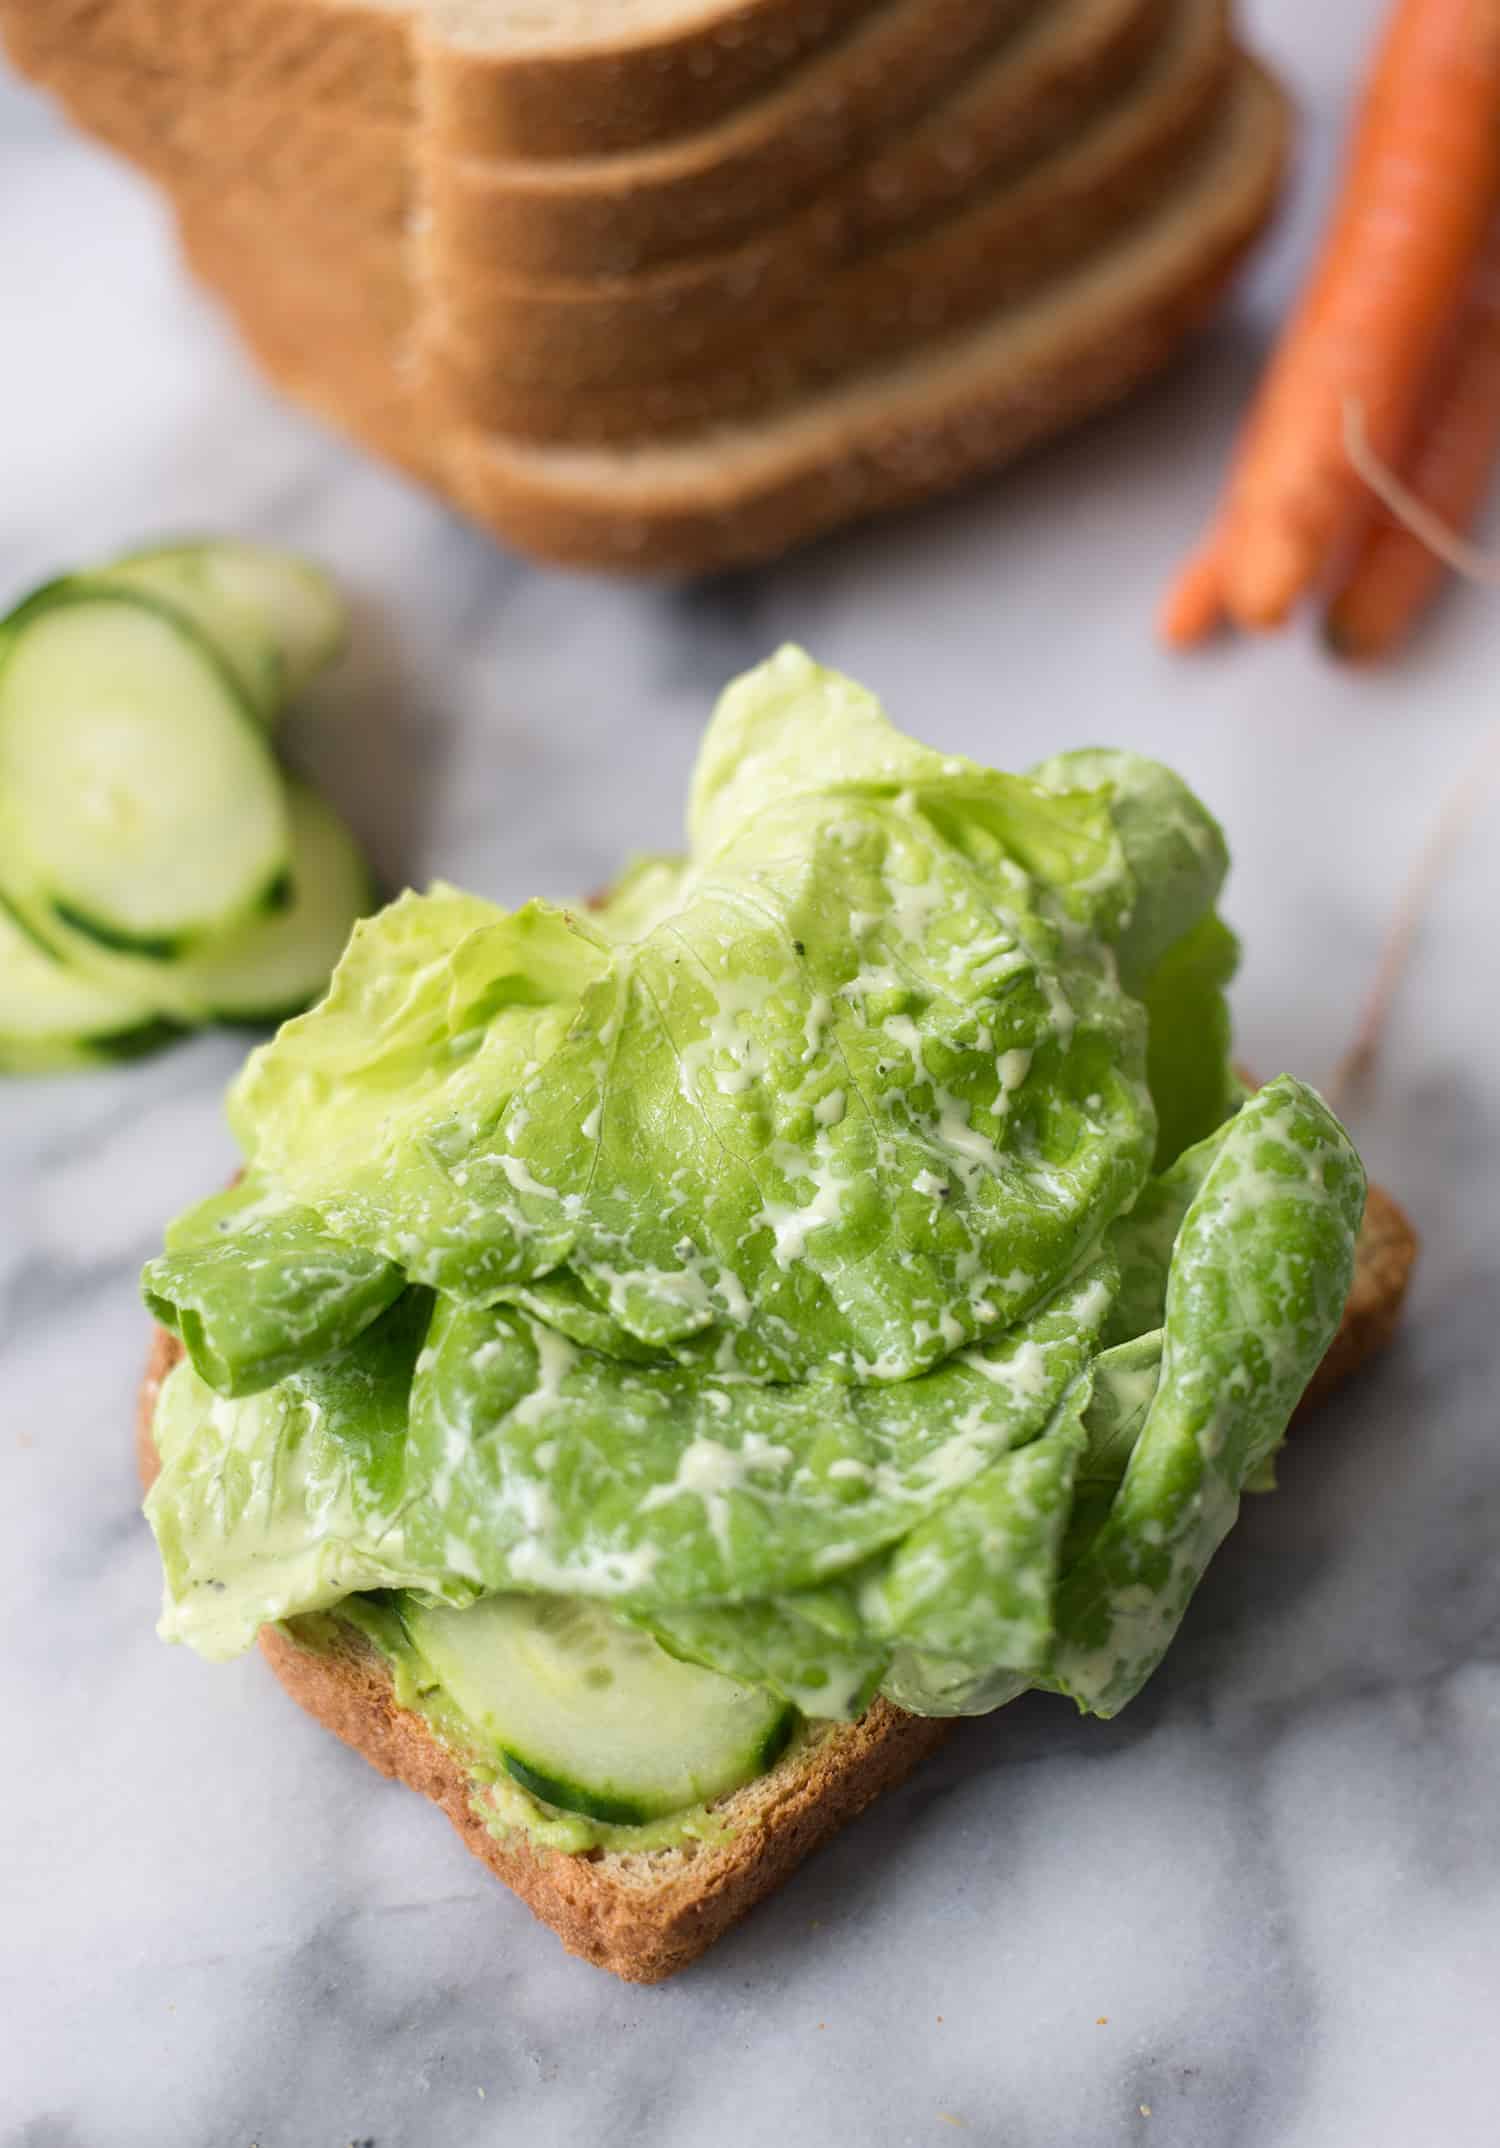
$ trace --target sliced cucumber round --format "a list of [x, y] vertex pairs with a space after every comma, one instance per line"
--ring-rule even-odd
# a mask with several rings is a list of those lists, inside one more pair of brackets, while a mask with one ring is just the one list
[[222, 663], [182, 616], [135, 593], [64, 584], [32, 600], [8, 621], [0, 652], [0, 859], [7, 889], [100, 943], [163, 959], [264, 907], [284, 881], [290, 861], [286, 797], [265, 736]]
[[183, 611], [222, 655], [260, 715], [268, 722], [341, 652], [348, 635], [348, 612], [331, 578], [312, 562], [279, 550], [239, 540], [201, 540], [129, 555], [92, 579], [145, 591]]
[[94, 1065], [146, 1051], [175, 1033], [174, 1026], [161, 1020], [150, 1002], [115, 991], [56, 962], [0, 906], [0, 1072], [31, 1073]]
[[192, 554], [170, 554], [159, 557], [125, 561], [114, 567], [77, 577], [72, 587], [137, 591], [183, 617], [214, 651], [232, 675], [244, 699], [259, 720], [268, 725], [274, 722], [287, 700], [281, 651], [262, 617], [209, 583]]
[[777, 1696], [670, 1657], [653, 1639], [617, 1619], [606, 1607], [580, 1598], [505, 1595], [491, 1596], [463, 1609], [425, 1608], [404, 1599], [403, 1614], [413, 1645], [464, 1718], [514, 1778], [548, 1804], [615, 1824], [644, 1824], [728, 1793], [763, 1772], [783, 1748], [796, 1716]]
[[305, 785], [293, 779], [286, 785], [292, 847], [291, 894], [287, 906], [273, 915], [251, 921], [172, 965], [174, 990], [207, 1018], [236, 1023], [272, 1023], [302, 1011], [323, 993], [357, 919], [373, 907], [374, 891], [370, 870], [351, 832], [335, 811]]

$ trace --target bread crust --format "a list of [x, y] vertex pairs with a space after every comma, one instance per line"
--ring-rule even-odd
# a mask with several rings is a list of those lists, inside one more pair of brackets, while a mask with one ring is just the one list
[[[386, 1776], [399, 1780], [439, 1805], [471, 1852], [558, 1934], [567, 1950], [631, 1982], [656, 1983], [690, 1963], [883, 1790], [899, 1782], [951, 1732], [952, 1722], [914, 1717], [878, 1699], [857, 1724], [822, 1727], [761, 1777], [713, 1808], [729, 1832], [722, 1841], [641, 1853], [569, 1853], [535, 1844], [521, 1829], [497, 1834], [481, 1818], [467, 1770], [419, 1714], [400, 1705], [382, 1658], [353, 1630], [328, 1652], [308, 1649], [283, 1628], [266, 1627], [259, 1636], [262, 1653], [291, 1697]], [[154, 1332], [137, 1408], [136, 1453], [142, 1484], [148, 1490], [159, 1469], [151, 1427], [160, 1384], [182, 1353], [177, 1340], [159, 1328]]]
[[[656, 1983], [689, 1964], [879, 1793], [903, 1779], [955, 1726], [949, 1721], [910, 1716], [879, 1699], [857, 1724], [833, 1726], [795, 1747], [768, 1773], [719, 1804], [730, 1832], [724, 1841], [642, 1853], [568, 1853], [536, 1845], [522, 1830], [496, 1834], [481, 1819], [466, 1770], [420, 1715], [400, 1706], [383, 1660], [352, 1628], [338, 1647], [314, 1652], [280, 1628], [267, 1627], [259, 1637], [263, 1654], [292, 1698], [378, 1769], [438, 1803], [472, 1853], [558, 1934], [567, 1950], [631, 1982]], [[1298, 1417], [1391, 1340], [1418, 1247], [1410, 1222], [1387, 1193], [1372, 1187], [1357, 1251], [1355, 1283], [1341, 1325], [1298, 1413]], [[157, 1327], [137, 1400], [136, 1452], [141, 1481], [148, 1490], [160, 1469], [151, 1428], [161, 1383], [182, 1354], [176, 1339]]]
[[1419, 1241], [1409, 1218], [1387, 1191], [1374, 1184], [1370, 1186], [1358, 1244], [1358, 1254], [1353, 1285], [1339, 1327], [1299, 1407], [1299, 1415], [1316, 1407], [1325, 1397], [1390, 1344], [1399, 1321], [1419, 1249]]

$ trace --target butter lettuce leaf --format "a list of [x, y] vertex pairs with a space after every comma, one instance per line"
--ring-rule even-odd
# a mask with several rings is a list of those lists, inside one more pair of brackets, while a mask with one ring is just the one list
[[1173, 1245], [1167, 1285], [1159, 1373], [1115, 1497], [1096, 1535], [1063, 1577], [1058, 1596], [1059, 1641], [1045, 1680], [1093, 1712], [1112, 1715], [1137, 1692], [1161, 1658], [1214, 1551], [1235, 1520], [1241, 1492], [1271, 1454], [1338, 1324], [1353, 1276], [1354, 1246], [1366, 1196], [1364, 1172], [1342, 1128], [1312, 1090], [1284, 1076], [1255, 1094], [1225, 1131]]
[[1165, 1170], [1184, 1150], [1210, 1134], [1236, 1108], [1242, 1093], [1230, 1059], [1231, 1028], [1226, 991], [1239, 963], [1239, 941], [1216, 914], [1207, 914], [1155, 966], [1141, 993], [1148, 1019], [1147, 1078], [1158, 1119], [1155, 1168]]
[[765, 1380], [903, 1381], [1034, 1307], [1145, 1183], [1155, 1139], [1141, 1007], [1118, 991], [1105, 945], [1084, 924], [1118, 925], [1128, 877], [1107, 804], [934, 754], [900, 737], [866, 694], [787, 651], [727, 694], [704, 745], [687, 868], [649, 860], [594, 920], [533, 905], [511, 918], [446, 892], [403, 902], [358, 931], [326, 1001], [257, 1054], [235, 1092], [234, 1121], [257, 1161], [335, 1232], [465, 1302], [527, 1305], [602, 1348], [614, 1337]]
[[401, 1269], [375, 1254], [331, 1236], [313, 1211], [293, 1204], [275, 1208], [254, 1190], [239, 1201], [224, 1200], [216, 1224], [147, 1265], [141, 1282], [146, 1305], [161, 1324], [180, 1337], [197, 1374], [219, 1394], [232, 1397], [253, 1394], [347, 1346], [387, 1308], [406, 1287]]
[[590, 983], [608, 968], [607, 943], [582, 915], [537, 902], [513, 913], [441, 886], [426, 895], [407, 894], [356, 929], [324, 1000], [253, 1054], [230, 1096], [230, 1121], [249, 1158], [294, 1200], [315, 1210], [334, 1234], [400, 1265], [409, 1280], [485, 1295], [515, 1276], [557, 1266], [568, 1241], [540, 1242], [509, 1205], [518, 1164], [479, 1152], [529, 1072], [555, 1050]]
[[416, 1567], [450, 1565], [483, 1589], [529, 1587], [614, 1598], [640, 1607], [749, 1601], [817, 1587], [892, 1543], [1010, 1449], [1038, 1436], [1086, 1362], [1109, 1310], [1112, 1267], [1097, 1261], [1039, 1310], [998, 1337], [906, 1382], [857, 1384], [825, 1379], [768, 1385], [678, 1365], [636, 1369], [585, 1349], [510, 1308], [479, 1309], [441, 1298], [413, 1384], [404, 1531]]
[[253, 1055], [231, 1098], [248, 1178], [179, 1222], [146, 1279], [149, 1300], [191, 1353], [163, 1390], [156, 1427], [165, 1468], [148, 1504], [168, 1584], [164, 1630], [216, 1655], [247, 1645], [262, 1621], [319, 1612], [375, 1588], [453, 1604], [512, 1589], [600, 1599], [679, 1655], [772, 1688], [811, 1714], [855, 1715], [877, 1687], [925, 1713], [968, 1713], [1041, 1683], [1109, 1714], [1149, 1675], [1246, 1486], [1260, 1482], [1347, 1293], [1364, 1180], [1344, 1134], [1313, 1093], [1285, 1079], [1245, 1101], [1229, 1073], [1226, 989], [1237, 949], [1215, 910], [1226, 862], [1218, 826], [1173, 774], [1139, 757], [1095, 748], [1010, 777], [905, 740], [863, 690], [787, 650], [726, 692], [705, 739], [690, 803], [688, 855], [639, 859], [602, 903], [503, 910], [440, 885], [358, 926], [325, 1001]]
[[[302, 1612], [326, 1609], [357, 1591], [402, 1585], [410, 1570], [403, 1539], [402, 1504], [410, 1381], [432, 1309], [428, 1293], [411, 1289], [350, 1347], [250, 1398], [228, 1399], [214, 1393], [186, 1360], [163, 1383], [153, 1429], [162, 1467], [144, 1507], [162, 1559], [166, 1590], [161, 1632], [216, 1660], [250, 1647], [261, 1625]], [[448, 1574], [423, 1575], [427, 1592], [449, 1602], [471, 1601], [474, 1591]]]
[[854, 1720], [866, 1709], [878, 1686], [889, 1659], [889, 1644], [864, 1629], [852, 1581], [748, 1604], [679, 1606], [625, 1615], [645, 1627], [670, 1652], [744, 1682], [766, 1686], [810, 1717]]
[[1233, 1109], [1239, 1093], [1230, 1062], [1230, 1022], [1225, 992], [1238, 964], [1238, 942], [1213, 909], [1228, 870], [1227, 847], [1219, 824], [1173, 771], [1146, 757], [1115, 749], [1092, 748], [1057, 755], [1032, 771], [1035, 780], [1056, 789], [1095, 788], [1105, 798], [1121, 844], [1130, 888], [1126, 908], [1111, 936], [1123, 987], [1143, 1003], [1148, 1019], [1147, 1078], [1158, 1122], [1154, 1167], [1164, 1169], [1185, 1148], [1209, 1134]]
[[1074, 1476], [1085, 1441], [1081, 1414], [1088, 1390], [1086, 1377], [1076, 1382], [1043, 1435], [989, 1465], [956, 1497], [909, 1531], [863, 1596], [862, 1609], [873, 1630], [922, 1653], [959, 1658], [1009, 1672], [1037, 1670], [1046, 1662], [1055, 1634], [1053, 1603], [1060, 1557], [1070, 1514]]

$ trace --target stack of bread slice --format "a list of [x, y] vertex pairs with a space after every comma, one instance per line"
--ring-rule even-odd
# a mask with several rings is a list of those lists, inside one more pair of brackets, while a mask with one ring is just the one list
[[438, 489], [509, 544], [565, 562], [645, 573], [697, 573], [768, 556], [848, 519], [920, 498], [986, 469], [1123, 394], [1162, 364], [1213, 301], [1274, 203], [1288, 132], [1281, 93], [1235, 42], [1227, 0], [234, 0], [0, 0], [0, 25], [13, 58], [89, 129], [169, 189], [189, 264], [228, 305], [261, 367], [291, 394]]

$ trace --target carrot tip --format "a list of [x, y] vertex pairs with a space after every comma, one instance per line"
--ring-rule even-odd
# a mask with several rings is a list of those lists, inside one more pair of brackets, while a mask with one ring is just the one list
[[1190, 559], [1169, 588], [1158, 612], [1157, 629], [1160, 638], [1169, 648], [1185, 649], [1203, 644], [1225, 623], [1219, 561], [1216, 551], [1202, 551]]

